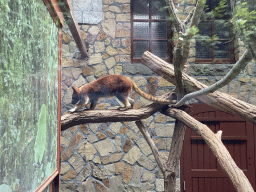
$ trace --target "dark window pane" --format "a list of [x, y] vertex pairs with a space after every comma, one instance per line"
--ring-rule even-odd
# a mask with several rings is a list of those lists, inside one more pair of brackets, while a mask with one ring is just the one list
[[152, 42], [152, 53], [158, 56], [158, 57], [165, 58], [167, 57], [167, 42], [165, 41], [159, 41], [157, 42]]
[[209, 21], [202, 21], [198, 24], [199, 34], [204, 35], [209, 35], [207, 36], [211, 37], [211, 32], [212, 34], [211, 27], [211, 23], [213, 22]]
[[229, 58], [230, 56], [229, 57], [230, 49], [230, 42], [226, 41], [224, 42], [219, 42], [219, 43], [215, 45], [214, 50], [214, 58]]
[[133, 57], [136, 58], [141, 58], [144, 52], [149, 50], [149, 42], [147, 41], [134, 41]]
[[136, 19], [149, 19], [149, 1], [147, 0], [134, 0], [134, 7], [133, 18]]
[[154, 39], [167, 39], [167, 27], [166, 22], [152, 22], [151, 27], [151, 38]]
[[211, 48], [210, 43], [200, 41], [196, 41], [196, 58], [201, 59], [211, 59]]
[[213, 26], [213, 31], [214, 35], [215, 35], [220, 39], [229, 39], [229, 33], [230, 31], [228, 26], [224, 26], [226, 25], [222, 22], [217, 20], [218, 21], [214, 21]]
[[133, 25], [133, 38], [136, 39], [149, 39], [149, 23], [147, 22], [134, 22]]
[[156, 0], [158, 1], [152, 0], [151, 3], [152, 15], [152, 19], [166, 19], [167, 17], [167, 9], [163, 7], [167, 6], [166, 5], [165, 0]]

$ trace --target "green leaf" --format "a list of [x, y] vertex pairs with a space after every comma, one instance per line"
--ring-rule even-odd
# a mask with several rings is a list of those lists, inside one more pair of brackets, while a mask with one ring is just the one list
[[34, 148], [35, 154], [34, 159], [35, 157], [35, 162], [37, 162], [41, 163], [44, 153], [44, 152], [46, 148], [46, 143], [47, 125], [46, 118], [47, 112], [47, 108], [45, 104], [42, 105], [38, 121], [38, 128], [36, 137], [35, 142]]

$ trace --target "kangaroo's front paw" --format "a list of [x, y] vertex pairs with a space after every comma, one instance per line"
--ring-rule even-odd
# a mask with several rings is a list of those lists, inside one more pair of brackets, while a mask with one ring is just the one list
[[128, 110], [128, 108], [126, 107], [119, 107], [118, 110], [123, 111]]
[[68, 111], [72, 113], [76, 111], [75, 108], [73, 108]]

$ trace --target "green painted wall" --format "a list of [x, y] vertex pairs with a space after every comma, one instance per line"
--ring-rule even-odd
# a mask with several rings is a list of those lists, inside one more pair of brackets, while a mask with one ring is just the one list
[[56, 169], [57, 143], [57, 90], [58, 84], [57, 80], [58, 58], [58, 29], [53, 21], [42, 0], [1, 0], [0, 3], [0, 136], [0, 191], [33, 191]]

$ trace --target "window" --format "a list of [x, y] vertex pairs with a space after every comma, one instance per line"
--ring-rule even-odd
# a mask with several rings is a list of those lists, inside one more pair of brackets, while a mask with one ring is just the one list
[[[227, 0], [227, 5], [224, 12], [219, 15], [205, 19], [202, 19], [198, 26], [199, 31], [198, 35], [200, 36], [196, 38], [196, 63], [235, 63], [234, 56], [234, 51], [232, 37], [231, 29], [229, 23], [227, 22], [230, 17], [230, 11], [231, 13], [230, 4]], [[206, 16], [218, 6], [221, 0], [207, 0], [205, 5], [207, 5], [205, 10]], [[213, 41], [216, 36], [218, 38], [217, 43]]]
[[131, 3], [131, 28], [132, 32], [131, 37], [131, 54], [132, 62], [140, 62], [142, 54], [146, 51], [149, 51], [163, 59], [167, 61], [171, 61], [171, 51], [172, 49], [170, 41], [171, 37], [170, 22], [167, 21], [167, 10], [163, 8], [166, 6], [165, 0], [132, 0]]

